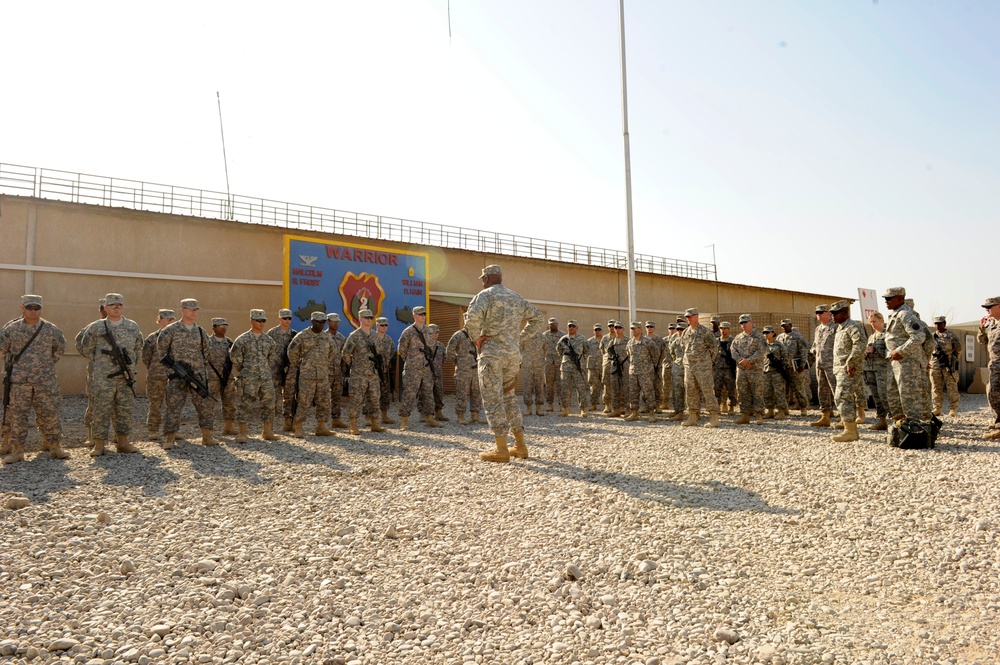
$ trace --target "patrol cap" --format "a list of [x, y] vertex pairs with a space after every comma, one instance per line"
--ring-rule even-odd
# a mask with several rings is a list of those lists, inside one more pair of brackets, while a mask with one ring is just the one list
[[103, 300], [105, 305], [110, 305], [119, 304], [124, 305], [124, 298], [122, 294], [114, 293], [108, 293]]
[[313, 311], [310, 316], [310, 321], [325, 321], [326, 317], [325, 313], [321, 311]]
[[593, 330], [603, 330], [602, 326], [600, 324], [596, 324], [593, 326]]
[[502, 269], [500, 265], [492, 264], [483, 268], [482, 272], [481, 277], [484, 277], [488, 275], [502, 275]]
[[197, 299], [190, 298], [181, 300], [180, 305], [181, 309], [200, 309]]
[[266, 315], [263, 309], [250, 309], [250, 319], [254, 321], [266, 321], [267, 319]]
[[785, 318], [780, 321], [780, 325], [784, 326], [787, 325], [791, 327], [792, 323], [791, 319]]
[[380, 317], [376, 319], [376, 324], [379, 325], [388, 325], [389, 322], [387, 317]]
[[619, 321], [615, 321], [614, 324], [614, 328], [619, 329], [624, 329], [624, 325], [620, 322]]
[[987, 298], [982, 306], [985, 309], [989, 309], [996, 305], [1000, 305], [1000, 296], [994, 297]]
[[677, 324], [676, 327], [679, 330], [683, 330], [687, 328], [688, 324], [682, 322]]
[[829, 305], [823, 304], [819, 305], [817, 305], [815, 309], [815, 313], [818, 314], [823, 312], [827, 312], [831, 311]]
[[229, 326], [227, 319], [223, 317], [216, 317], [212, 319], [212, 326]]
[[739, 323], [741, 324], [749, 322], [752, 322], [752, 318], [750, 314], [741, 314], [739, 317]]
[[775, 331], [773, 326], [767, 325], [769, 326], [764, 326], [762, 332], [766, 334], [767, 333], [772, 333], [772, 335]]
[[830, 305], [830, 312], [837, 312], [845, 309], [849, 309], [850, 305], [850, 301], [846, 300], [838, 300]]
[[568, 326], [578, 327], [577, 321], [572, 319], [567, 321], [567, 326], [570, 327]]
[[105, 307], [107, 303], [106, 298], [101, 298], [100, 297], [99, 302], [100, 307]]
[[727, 321], [723, 321], [720, 325], [720, 328], [731, 329], [731, 323]]
[[719, 323], [721, 318], [717, 315], [713, 315], [710, 320], [711, 323]]
[[425, 315], [426, 313], [426, 308], [423, 306], [417, 306], [412, 309], [412, 314], [415, 315]]
[[558, 319], [554, 317], [550, 317], [548, 320], [549, 325], [550, 324], [554, 323], [558, 323]]
[[42, 296], [33, 294], [27, 294], [21, 296], [21, 305], [24, 306], [30, 305], [34, 305], [43, 306]]
[[696, 308], [689, 308], [685, 310], [685, 312], [684, 316], [689, 317], [699, 315], [699, 310]]
[[636, 321], [631, 323], [630, 329], [641, 329], [644, 325], [640, 322]]
[[933, 323], [946, 323], [946, 317], [944, 316], [935, 316], [937, 317], [933, 317]]
[[672, 323], [668, 325], [668, 330], [675, 330], [677, 329], [677, 325], [676, 323]]
[[685, 319], [683, 315], [676, 317], [675, 322], [679, 324], [681, 323], [685, 323]]
[[[358, 312], [358, 318], [374, 318], [374, 314], [372, 310], [368, 309], [363, 309]], [[328, 320], [334, 320], [329, 318], [328, 318]], [[339, 321], [339, 316], [337, 320]]]
[[292, 310], [285, 308], [283, 308], [278, 310], [278, 318], [292, 318]]
[[335, 322], [339, 322], [340, 320], [339, 314], [335, 313], [330, 313], [326, 315], [326, 319], [329, 321]]
[[906, 296], [906, 291], [904, 287], [891, 287], [886, 289], [885, 293], [882, 296], [883, 299], [886, 299], [898, 296]]
[[440, 331], [440, 327], [436, 324], [429, 324], [427, 327], [428, 330], [433, 333], [436, 333]]
[[162, 319], [172, 319], [176, 318], [174, 310], [170, 309], [158, 309], [158, 317]]
[[645, 322], [645, 326], [655, 328], [656, 326], [655, 322], [653, 321], [648, 320]]
[[613, 319], [609, 319], [607, 323], [607, 324], [609, 327], [613, 327], [615, 323], [615, 320]]

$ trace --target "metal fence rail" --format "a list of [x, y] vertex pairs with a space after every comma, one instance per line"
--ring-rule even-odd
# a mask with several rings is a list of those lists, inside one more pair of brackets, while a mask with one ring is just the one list
[[[622, 251], [416, 221], [271, 200], [197, 189], [17, 165], [0, 163], [0, 194], [34, 197], [62, 201], [226, 220], [374, 239], [547, 260], [627, 270], [627, 254]], [[718, 279], [715, 264], [635, 254], [635, 270], [639, 272], [712, 280]]]

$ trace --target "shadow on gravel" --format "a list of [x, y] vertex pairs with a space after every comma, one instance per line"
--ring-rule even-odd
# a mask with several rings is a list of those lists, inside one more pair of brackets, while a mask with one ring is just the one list
[[317, 452], [297, 445], [287, 440], [279, 439], [274, 441], [251, 441], [246, 444], [232, 444], [236, 450], [244, 449], [269, 455], [279, 462], [294, 464], [316, 464], [339, 470], [348, 470], [350, 467], [339, 462], [336, 456], [327, 453]]
[[348, 435], [329, 438], [327, 442], [343, 450], [358, 454], [375, 456], [396, 457], [411, 457], [406, 446], [401, 442], [396, 444], [371, 440]]
[[[472, 448], [458, 440], [449, 437], [447, 432], [426, 428], [416, 425], [419, 429], [403, 433], [397, 431], [395, 435], [400, 437], [400, 443], [405, 446], [414, 445], [429, 448], [433, 448], [470, 451]], [[461, 433], [461, 436], [474, 436], [475, 429], [470, 429]], [[483, 436], [493, 439], [487, 428]]]
[[559, 477], [606, 486], [642, 500], [658, 502], [680, 508], [702, 508], [721, 511], [752, 511], [770, 514], [799, 514], [798, 510], [771, 507], [757, 493], [717, 481], [697, 482], [675, 482], [651, 479], [631, 474], [594, 470], [557, 461], [529, 458], [524, 465], [526, 469]]
[[967, 443], [959, 441], [943, 442], [938, 441], [934, 449], [947, 452], [964, 453], [976, 452], [981, 453], [995, 453], [1000, 452], [1000, 446], [981, 443]]
[[272, 481], [268, 478], [261, 478], [259, 472], [261, 465], [255, 462], [238, 457], [234, 455], [222, 445], [207, 447], [197, 444], [180, 444], [166, 453], [175, 460], [185, 460], [191, 463], [194, 472], [207, 476], [230, 477], [242, 479], [251, 484], [264, 484]]
[[143, 496], [164, 496], [166, 492], [166, 486], [179, 480], [179, 476], [174, 472], [168, 469], [162, 468], [162, 460], [155, 456], [149, 456], [141, 454], [128, 454], [108, 453], [94, 460], [94, 465], [105, 470], [103, 483], [109, 486], [142, 487]]
[[34, 503], [47, 503], [53, 494], [74, 487], [79, 484], [69, 477], [70, 468], [64, 460], [51, 459], [47, 452], [18, 463], [0, 466], [0, 491], [7, 492], [27, 497]]

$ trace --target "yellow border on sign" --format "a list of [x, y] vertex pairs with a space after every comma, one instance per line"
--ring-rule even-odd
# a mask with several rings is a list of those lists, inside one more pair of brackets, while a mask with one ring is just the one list
[[429, 284], [428, 275], [430, 271], [429, 260], [429, 253], [417, 252], [393, 249], [349, 242], [331, 242], [310, 237], [285, 234], [283, 238], [284, 242], [283, 255], [283, 300], [285, 308], [290, 308], [290, 286], [289, 282], [290, 260], [290, 242], [294, 240], [316, 244], [333, 245], [384, 252], [388, 251], [397, 254], [420, 257], [424, 258], [425, 264], [424, 287], [425, 298], [426, 320], [431, 320], [430, 311]]

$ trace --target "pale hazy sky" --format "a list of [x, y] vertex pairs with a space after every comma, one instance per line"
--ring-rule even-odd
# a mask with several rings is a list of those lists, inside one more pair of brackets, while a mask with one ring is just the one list
[[[215, 91], [221, 92], [233, 193], [619, 249], [626, 245], [617, 1], [613, 0], [451, 0], [451, 39], [446, 0], [331, 1], [310, 3], [234, 3], [40, 2], [6, 3], [0, 53], [0, 161], [222, 191], [226, 190]], [[944, 313], [957, 322], [981, 317], [983, 297], [1000, 294], [995, 258], [988, 251], [998, 220], [995, 203], [1000, 177], [1000, 4], [994, 0], [715, 0], [631, 0], [626, 5], [635, 241], [638, 253], [710, 262], [714, 243], [720, 280], [857, 297], [857, 287], [906, 286], [925, 319]]]

